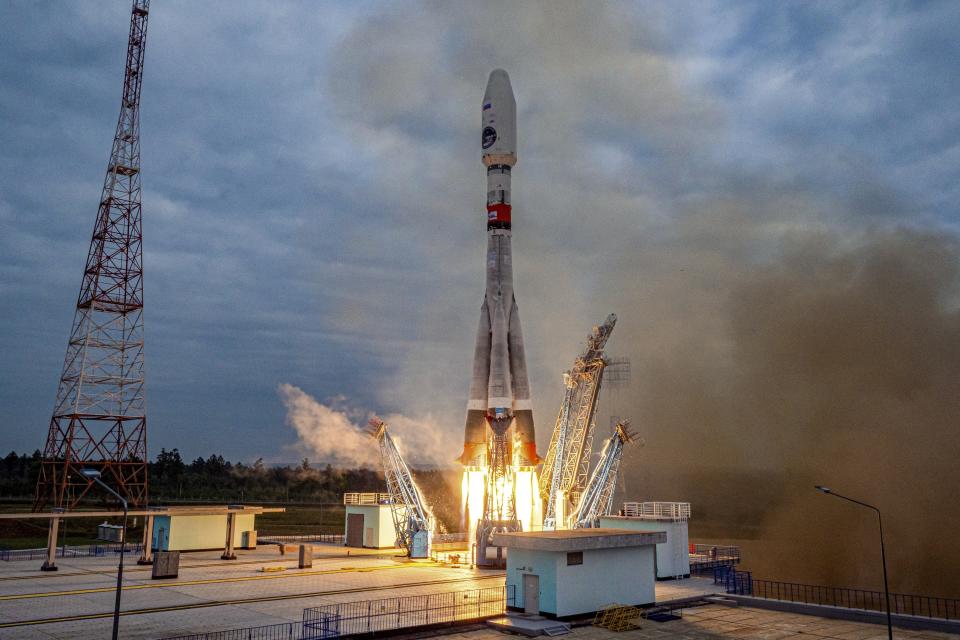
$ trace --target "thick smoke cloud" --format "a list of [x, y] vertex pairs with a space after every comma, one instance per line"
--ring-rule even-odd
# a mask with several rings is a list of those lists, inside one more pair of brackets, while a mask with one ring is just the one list
[[[349, 406], [345, 398], [338, 398], [329, 404], [321, 403], [298, 387], [286, 383], [279, 386], [278, 392], [287, 412], [286, 423], [295, 430], [299, 440], [297, 450], [317, 462], [345, 466], [364, 466], [380, 468], [381, 463], [378, 445], [366, 431], [366, 422], [373, 414]], [[398, 414], [389, 414], [381, 417], [387, 424], [399, 450], [409, 464], [424, 467], [449, 465], [457, 442], [428, 415], [418, 420]]]
[[[956, 381], [960, 378], [960, 241], [952, 234], [897, 230], [866, 233], [850, 241], [820, 233], [787, 238], [779, 255], [761, 264], [742, 266], [715, 282], [724, 291], [720, 322], [709, 335], [692, 336], [688, 348], [673, 348], [667, 357], [657, 357], [658, 345], [639, 335], [630, 346], [639, 369], [638, 396], [633, 408], [648, 437], [640, 473], [628, 471], [628, 486], [644, 491], [671, 491], [671, 485], [713, 502], [694, 506], [708, 519], [722, 517], [723, 512], [748, 514], [762, 543], [747, 543], [758, 553], [747, 562], [767, 575], [818, 583], [876, 585], [880, 576], [876, 553], [876, 521], [871, 514], [816, 494], [811, 485], [821, 483], [874, 504], [883, 511], [894, 586], [901, 591], [956, 595], [957, 560], [951, 558], [949, 536], [960, 524], [955, 492], [960, 483], [956, 420], [960, 407]], [[740, 483], [719, 491], [696, 484], [740, 472]], [[718, 345], [713, 351], [697, 348], [706, 342]], [[796, 553], [776, 552], [777, 545]]]

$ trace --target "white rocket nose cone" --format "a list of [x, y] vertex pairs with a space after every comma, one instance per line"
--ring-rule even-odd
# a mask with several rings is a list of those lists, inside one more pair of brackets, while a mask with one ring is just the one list
[[508, 73], [501, 69], [496, 69], [490, 73], [483, 100], [482, 111], [482, 152], [485, 165], [499, 164], [513, 166], [516, 161], [516, 104]]
[[484, 96], [484, 103], [486, 103], [491, 99], [495, 99], [514, 101], [513, 92], [509, 76], [505, 70], [501, 69], [495, 69], [490, 74]]

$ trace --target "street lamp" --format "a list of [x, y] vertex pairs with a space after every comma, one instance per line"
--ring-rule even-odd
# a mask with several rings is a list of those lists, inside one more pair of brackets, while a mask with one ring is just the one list
[[106, 491], [120, 501], [122, 505], [124, 514], [121, 541], [120, 559], [118, 567], [115, 602], [113, 621], [112, 640], [118, 640], [118, 635], [122, 584], [123, 565], [125, 551], [128, 505], [126, 499], [119, 494], [101, 480], [101, 472], [95, 469], [85, 468], [79, 471], [83, 476], [99, 485]]
[[889, 640], [893, 640], [891, 611], [890, 608], [890, 597], [888, 585], [887, 568], [886, 564], [881, 512], [877, 507], [849, 497], [839, 494], [827, 487], [819, 485], [815, 485], [815, 489], [827, 495], [831, 495], [836, 497], [870, 509], [876, 512], [878, 519], [882, 562], [887, 623]]

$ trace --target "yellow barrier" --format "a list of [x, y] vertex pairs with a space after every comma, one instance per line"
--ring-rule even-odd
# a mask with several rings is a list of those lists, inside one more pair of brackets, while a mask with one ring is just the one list
[[640, 610], [635, 607], [617, 604], [611, 604], [604, 607], [596, 613], [593, 623], [594, 626], [602, 627], [615, 632], [637, 629], [642, 628], [633, 621], [639, 619], [641, 614]]

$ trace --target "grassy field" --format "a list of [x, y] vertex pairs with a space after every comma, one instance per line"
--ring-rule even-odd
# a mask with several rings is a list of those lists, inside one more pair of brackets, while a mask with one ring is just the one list
[[309, 506], [296, 505], [286, 506], [286, 513], [268, 513], [257, 517], [256, 525], [259, 535], [297, 535], [317, 533], [324, 533], [343, 534], [344, 528], [345, 510], [343, 504], [333, 504]]
[[[41, 519], [28, 519], [0, 519], [0, 549], [21, 549], [46, 547], [48, 530], [48, 521]], [[105, 518], [73, 518], [61, 520], [58, 537], [58, 544], [79, 545], [93, 544], [99, 541], [96, 538], [97, 525], [103, 523]], [[128, 541], [135, 542], [142, 539], [142, 518], [130, 518], [128, 525]], [[0, 513], [28, 512], [31, 505], [20, 502], [0, 503]], [[109, 518], [110, 524], [120, 524], [123, 517]]]
[[[257, 517], [257, 528], [260, 535], [296, 535], [318, 533], [344, 533], [344, 507], [340, 503], [318, 505], [289, 505], [285, 513], [264, 514]], [[48, 521], [36, 519], [16, 519], [12, 520], [0, 520], [0, 549], [20, 549], [45, 547], [47, 543]], [[96, 543], [97, 526], [103, 522], [104, 518], [72, 518], [61, 522], [58, 544], [83, 545]], [[128, 526], [128, 541], [136, 542], [142, 539], [142, 518], [131, 517]], [[0, 513], [29, 512], [30, 505], [19, 502], [0, 504]], [[122, 517], [109, 518], [111, 524], [120, 524]]]

